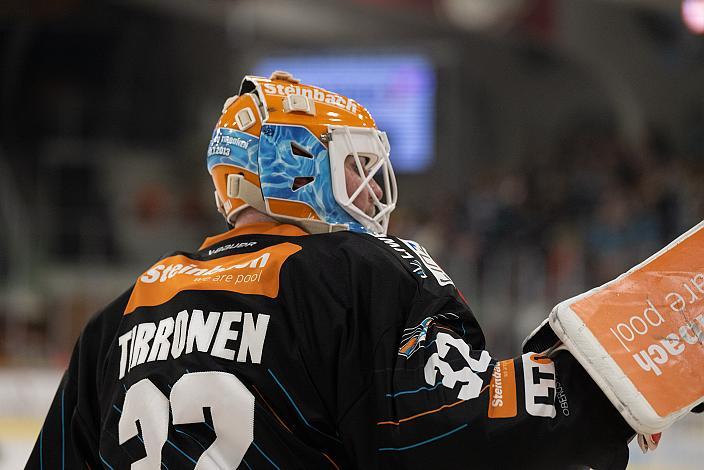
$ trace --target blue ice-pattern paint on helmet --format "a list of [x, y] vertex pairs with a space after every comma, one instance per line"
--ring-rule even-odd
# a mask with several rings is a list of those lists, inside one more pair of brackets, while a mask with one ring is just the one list
[[[259, 173], [263, 196], [267, 198], [275, 198], [302, 202], [311, 206], [322, 220], [329, 224], [346, 224], [351, 231], [366, 232], [366, 228], [359, 223], [338, 204], [333, 195], [332, 180], [328, 149], [307, 128], [300, 126], [267, 124], [263, 126], [259, 146]], [[292, 189], [296, 177], [314, 177], [313, 181], [297, 190]], [[310, 158], [296, 155], [292, 151], [293, 142], [314, 157]]]

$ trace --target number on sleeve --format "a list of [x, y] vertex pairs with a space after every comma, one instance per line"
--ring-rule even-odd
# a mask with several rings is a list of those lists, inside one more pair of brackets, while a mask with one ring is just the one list
[[[441, 373], [443, 386], [453, 389], [457, 382], [464, 383], [458, 394], [458, 399], [467, 400], [478, 397], [482, 390], [483, 380], [476, 372], [485, 372], [490, 364], [491, 358], [487, 351], [482, 351], [478, 360], [470, 356], [471, 347], [460, 338], [456, 338], [444, 332], [439, 332], [436, 337], [437, 351], [429, 357], [424, 369], [425, 379], [429, 385], [434, 385], [436, 380], [437, 372]], [[469, 366], [455, 371], [450, 364], [443, 360], [450, 350], [451, 346], [458, 350]]]

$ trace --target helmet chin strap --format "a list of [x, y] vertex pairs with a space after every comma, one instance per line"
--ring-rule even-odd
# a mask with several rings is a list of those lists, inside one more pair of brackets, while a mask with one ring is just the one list
[[265, 213], [267, 212], [265, 203], [260, 188], [254, 184], [246, 180], [244, 176], [240, 174], [229, 174], [227, 180], [227, 189], [228, 197], [241, 199], [246, 202], [249, 206], [253, 207], [259, 211]]

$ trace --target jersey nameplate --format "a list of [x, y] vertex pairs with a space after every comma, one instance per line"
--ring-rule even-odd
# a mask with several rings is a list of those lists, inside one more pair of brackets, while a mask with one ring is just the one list
[[[118, 342], [121, 351], [120, 370], [120, 380], [131, 368], [148, 362], [161, 361], [198, 351], [223, 359], [240, 362], [260, 363], [269, 322], [270, 315], [238, 311], [210, 312], [204, 315], [204, 309], [181, 310], [174, 316], [167, 317], [158, 323], [152, 322], [139, 323], [130, 330], [119, 337]], [[227, 345], [234, 341], [240, 341], [238, 350], [232, 349]]]
[[203, 261], [194, 260], [182, 255], [172, 256], [161, 260], [144, 273], [137, 281], [124, 312], [125, 315], [135, 312], [136, 308], [162, 305], [179, 293], [188, 290], [221, 290], [247, 294], [263, 295], [272, 298], [278, 296], [280, 271], [287, 258], [302, 249], [299, 245], [286, 242], [251, 253], [239, 254]]

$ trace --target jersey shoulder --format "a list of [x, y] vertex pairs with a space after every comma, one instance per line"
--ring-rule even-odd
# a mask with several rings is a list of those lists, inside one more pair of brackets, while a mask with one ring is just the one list
[[437, 296], [454, 295], [456, 291], [453, 281], [422, 245], [416, 241], [385, 234], [350, 232], [346, 231], [307, 237], [312, 245], [317, 245], [314, 250], [322, 250], [326, 253], [335, 253], [354, 268], [361, 267], [382, 276], [396, 276], [417, 284], [420, 290], [429, 291]]
[[370, 234], [347, 231], [340, 231], [331, 233], [311, 235], [303, 238], [301, 242], [302, 248], [301, 257], [314, 264], [317, 269], [325, 269], [326, 266], [333, 270], [338, 271], [345, 269], [357, 270], [363, 269], [370, 273], [382, 273], [387, 276], [396, 276], [413, 280], [412, 270], [406, 268], [407, 264], [404, 260], [401, 252], [394, 250], [400, 247], [387, 237], [379, 238]]
[[406, 239], [389, 235], [381, 235], [369, 234], [376, 240], [383, 243], [385, 248], [393, 253], [409, 271], [423, 281], [428, 280], [430, 284], [435, 283], [440, 287], [449, 286], [447, 285], [455, 286], [449, 275], [445, 272], [422, 245], [414, 240]]

